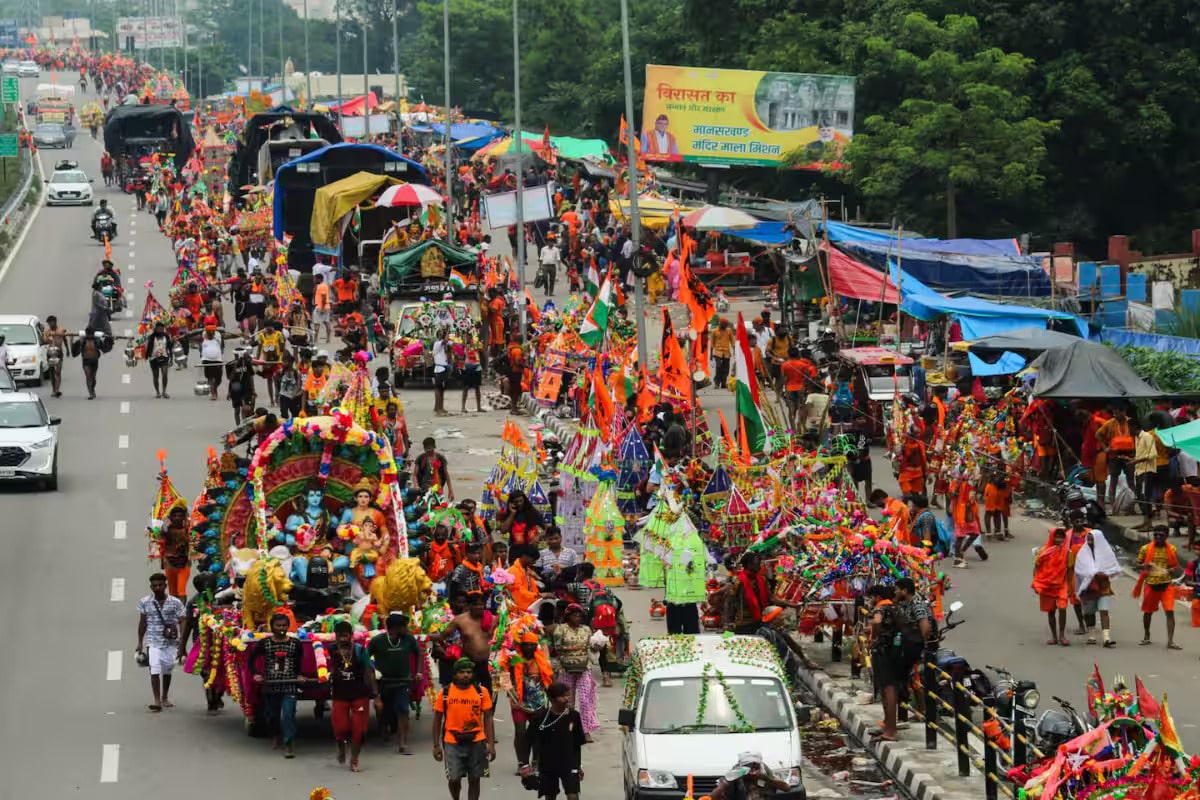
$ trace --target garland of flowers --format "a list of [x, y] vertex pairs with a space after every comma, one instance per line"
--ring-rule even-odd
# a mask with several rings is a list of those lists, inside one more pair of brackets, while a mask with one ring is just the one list
[[789, 677], [783, 667], [773, 646], [765, 640], [758, 637], [739, 637], [731, 633], [726, 633], [720, 646], [731, 662], [744, 666], [769, 670], [778, 677], [783, 685], [790, 690], [791, 684]]
[[725, 678], [723, 672], [710, 663], [704, 663], [701, 672], [701, 688], [695, 724], [699, 726], [705, 726], [704, 720], [707, 708], [707, 702], [710, 689], [709, 678], [713, 676], [721, 687], [726, 700], [738, 723], [729, 727], [731, 732], [740, 733], [749, 733], [754, 731], [754, 727], [749, 723], [736, 700]]
[[672, 636], [651, 637], [641, 640], [639, 647], [626, 672], [623, 701], [624, 707], [632, 707], [646, 672], [662, 666], [675, 665], [693, 662], [698, 658], [699, 646], [694, 637], [686, 635], [670, 635]]
[[328, 659], [324, 644], [313, 637], [312, 641], [313, 653], [317, 669], [317, 678], [320, 683], [327, 683], [329, 680]]

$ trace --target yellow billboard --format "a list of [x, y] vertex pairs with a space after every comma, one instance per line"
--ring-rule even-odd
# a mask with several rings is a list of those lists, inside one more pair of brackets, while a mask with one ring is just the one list
[[806, 163], [828, 160], [829, 150], [837, 151], [851, 138], [854, 113], [854, 77], [844, 76], [647, 65], [641, 143], [642, 156], [650, 162], [684, 162], [721, 165], [776, 166], [787, 153], [803, 148]]

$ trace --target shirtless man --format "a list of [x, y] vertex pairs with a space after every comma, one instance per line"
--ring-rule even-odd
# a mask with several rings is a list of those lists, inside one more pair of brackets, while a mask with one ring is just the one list
[[489, 665], [490, 639], [495, 620], [484, 609], [484, 594], [480, 590], [466, 593], [467, 610], [455, 616], [449, 625], [438, 634], [437, 641], [442, 642], [449, 638], [456, 630], [461, 634], [462, 655], [475, 662], [475, 682], [491, 691], [492, 687]]
[[57, 398], [61, 397], [62, 365], [62, 360], [68, 353], [67, 335], [66, 331], [58, 326], [56, 315], [51, 315], [46, 318], [46, 327], [42, 334], [44, 344], [50, 347], [59, 347], [59, 362], [50, 368], [50, 374], [52, 386], [52, 397]]

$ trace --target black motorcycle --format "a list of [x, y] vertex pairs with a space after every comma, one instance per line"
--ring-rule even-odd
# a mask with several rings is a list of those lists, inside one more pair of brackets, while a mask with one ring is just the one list
[[1059, 704], [1060, 709], [1048, 709], [1041, 714], [1035, 725], [1035, 738], [1038, 749], [1044, 753], [1054, 753], [1059, 746], [1079, 737], [1093, 727], [1068, 701], [1056, 696], [1052, 696], [1053, 700]]
[[[1040, 702], [1040, 694], [1034, 681], [1016, 679], [1008, 669], [1002, 666], [985, 665], [987, 669], [997, 674], [992, 695], [996, 717], [1013, 731], [1013, 750], [1016, 750], [1016, 736], [1023, 736], [1028, 743], [1035, 740], [1035, 730], [1034, 713]], [[1027, 758], [1030, 750], [1026, 749]]]
[[114, 217], [110, 214], [101, 214], [96, 217], [93, 223], [93, 231], [92, 238], [97, 241], [102, 243], [106, 240], [110, 242], [114, 241], [117, 235], [117, 225]]
[[[959, 684], [966, 690], [968, 706], [978, 705], [974, 698], [982, 698], [992, 696], [993, 686], [989, 677], [981, 670], [971, 667], [967, 659], [948, 648], [938, 648], [934, 661], [939, 670], [936, 679], [937, 693], [944, 702], [954, 706], [954, 685]], [[962, 601], [955, 601], [950, 605], [945, 624], [939, 629], [937, 643], [942, 642], [949, 631], [965, 622], [965, 620], [953, 621], [952, 616], [963, 607]]]

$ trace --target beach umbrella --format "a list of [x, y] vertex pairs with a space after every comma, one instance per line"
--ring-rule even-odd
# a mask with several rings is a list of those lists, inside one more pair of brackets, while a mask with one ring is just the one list
[[390, 186], [383, 192], [375, 203], [375, 207], [425, 206], [442, 204], [445, 200], [437, 191], [425, 185], [408, 183]]
[[752, 228], [759, 224], [758, 220], [745, 212], [732, 208], [717, 206], [708, 206], [689, 213], [683, 218], [682, 223], [684, 227], [700, 230], [746, 229]]

